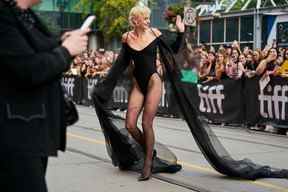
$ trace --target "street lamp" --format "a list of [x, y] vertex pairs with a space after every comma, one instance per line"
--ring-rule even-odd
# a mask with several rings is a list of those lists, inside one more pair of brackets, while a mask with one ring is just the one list
[[69, 2], [69, 0], [57, 0], [56, 5], [58, 8], [60, 12], [60, 22], [61, 30], [63, 33], [64, 23], [64, 12]]

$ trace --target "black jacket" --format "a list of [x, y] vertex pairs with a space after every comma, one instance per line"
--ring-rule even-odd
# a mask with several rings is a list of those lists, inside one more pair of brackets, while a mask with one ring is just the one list
[[27, 25], [16, 16], [15, 8], [9, 7], [0, 2], [0, 66], [1, 70], [0, 81], [0, 154], [18, 154], [44, 156], [56, 155], [58, 150], [65, 150], [66, 136], [66, 132], [63, 102], [63, 95], [60, 81], [62, 73], [69, 68], [72, 58], [66, 48], [60, 46], [56, 40], [41, 23], [37, 17], [33, 14], [36, 18], [36, 22], [34, 26]]

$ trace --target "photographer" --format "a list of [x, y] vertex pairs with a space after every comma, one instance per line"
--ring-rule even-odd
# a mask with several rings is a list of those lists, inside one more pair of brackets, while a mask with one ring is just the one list
[[1, 87], [0, 100], [0, 150], [1, 154], [0, 161], [0, 181], [1, 191], [10, 192], [47, 192], [45, 177], [46, 169], [49, 156], [57, 156], [57, 151], [60, 150], [64, 151], [66, 143], [66, 129], [64, 111], [64, 97], [60, 81], [62, 74], [70, 68], [73, 57], [86, 50], [88, 41], [87, 33], [88, 29], [69, 32], [65, 33], [63, 37], [60, 46], [58, 40], [54, 38], [30, 8], [40, 2], [40, 0], [0, 0], [0, 57], [2, 70], [6, 72], [2, 74], [0, 80]]

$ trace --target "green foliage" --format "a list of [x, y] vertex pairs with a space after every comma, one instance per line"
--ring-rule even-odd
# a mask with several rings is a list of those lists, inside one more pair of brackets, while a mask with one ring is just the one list
[[175, 15], [182, 15], [183, 17], [184, 7], [182, 4], [174, 4], [170, 6], [169, 5], [168, 10], [172, 11]]
[[252, 0], [248, 6], [247, 9], [252, 9], [256, 8], [257, 4], [257, 0]]
[[244, 1], [238, 0], [233, 7], [232, 10], [241, 10], [241, 8], [245, 5], [246, 1]]
[[83, 14], [96, 13], [97, 16], [99, 14], [99, 10], [103, 4], [104, 4], [105, 0], [79, 0], [77, 4], [76, 3], [75, 8], [77, 11], [81, 11]]
[[122, 33], [128, 30], [129, 28], [128, 16], [131, 9], [136, 4], [136, 0], [105, 0], [105, 2], [103, 5], [100, 10], [99, 19], [99, 29], [103, 32], [104, 36], [108, 37], [109, 38], [116, 37], [120, 37]]
[[184, 8], [183, 4], [175, 4], [171, 5], [165, 10], [164, 15], [165, 20], [170, 24], [174, 24], [176, 19], [177, 14], [178, 15], [181, 15], [183, 17]]
[[130, 10], [137, 2], [137, 0], [80, 0], [78, 4], [77, 5], [77, 9], [82, 11], [84, 14], [91, 13], [91, 12], [96, 15], [97, 19], [98, 28], [103, 34], [105, 38], [106, 39], [117, 38], [121, 37], [121, 34], [129, 29], [128, 17]]

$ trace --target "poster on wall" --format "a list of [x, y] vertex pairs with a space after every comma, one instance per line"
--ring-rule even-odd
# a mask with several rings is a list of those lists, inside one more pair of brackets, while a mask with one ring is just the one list
[[277, 38], [278, 46], [284, 47], [288, 47], [288, 22], [279, 22], [277, 25]]

